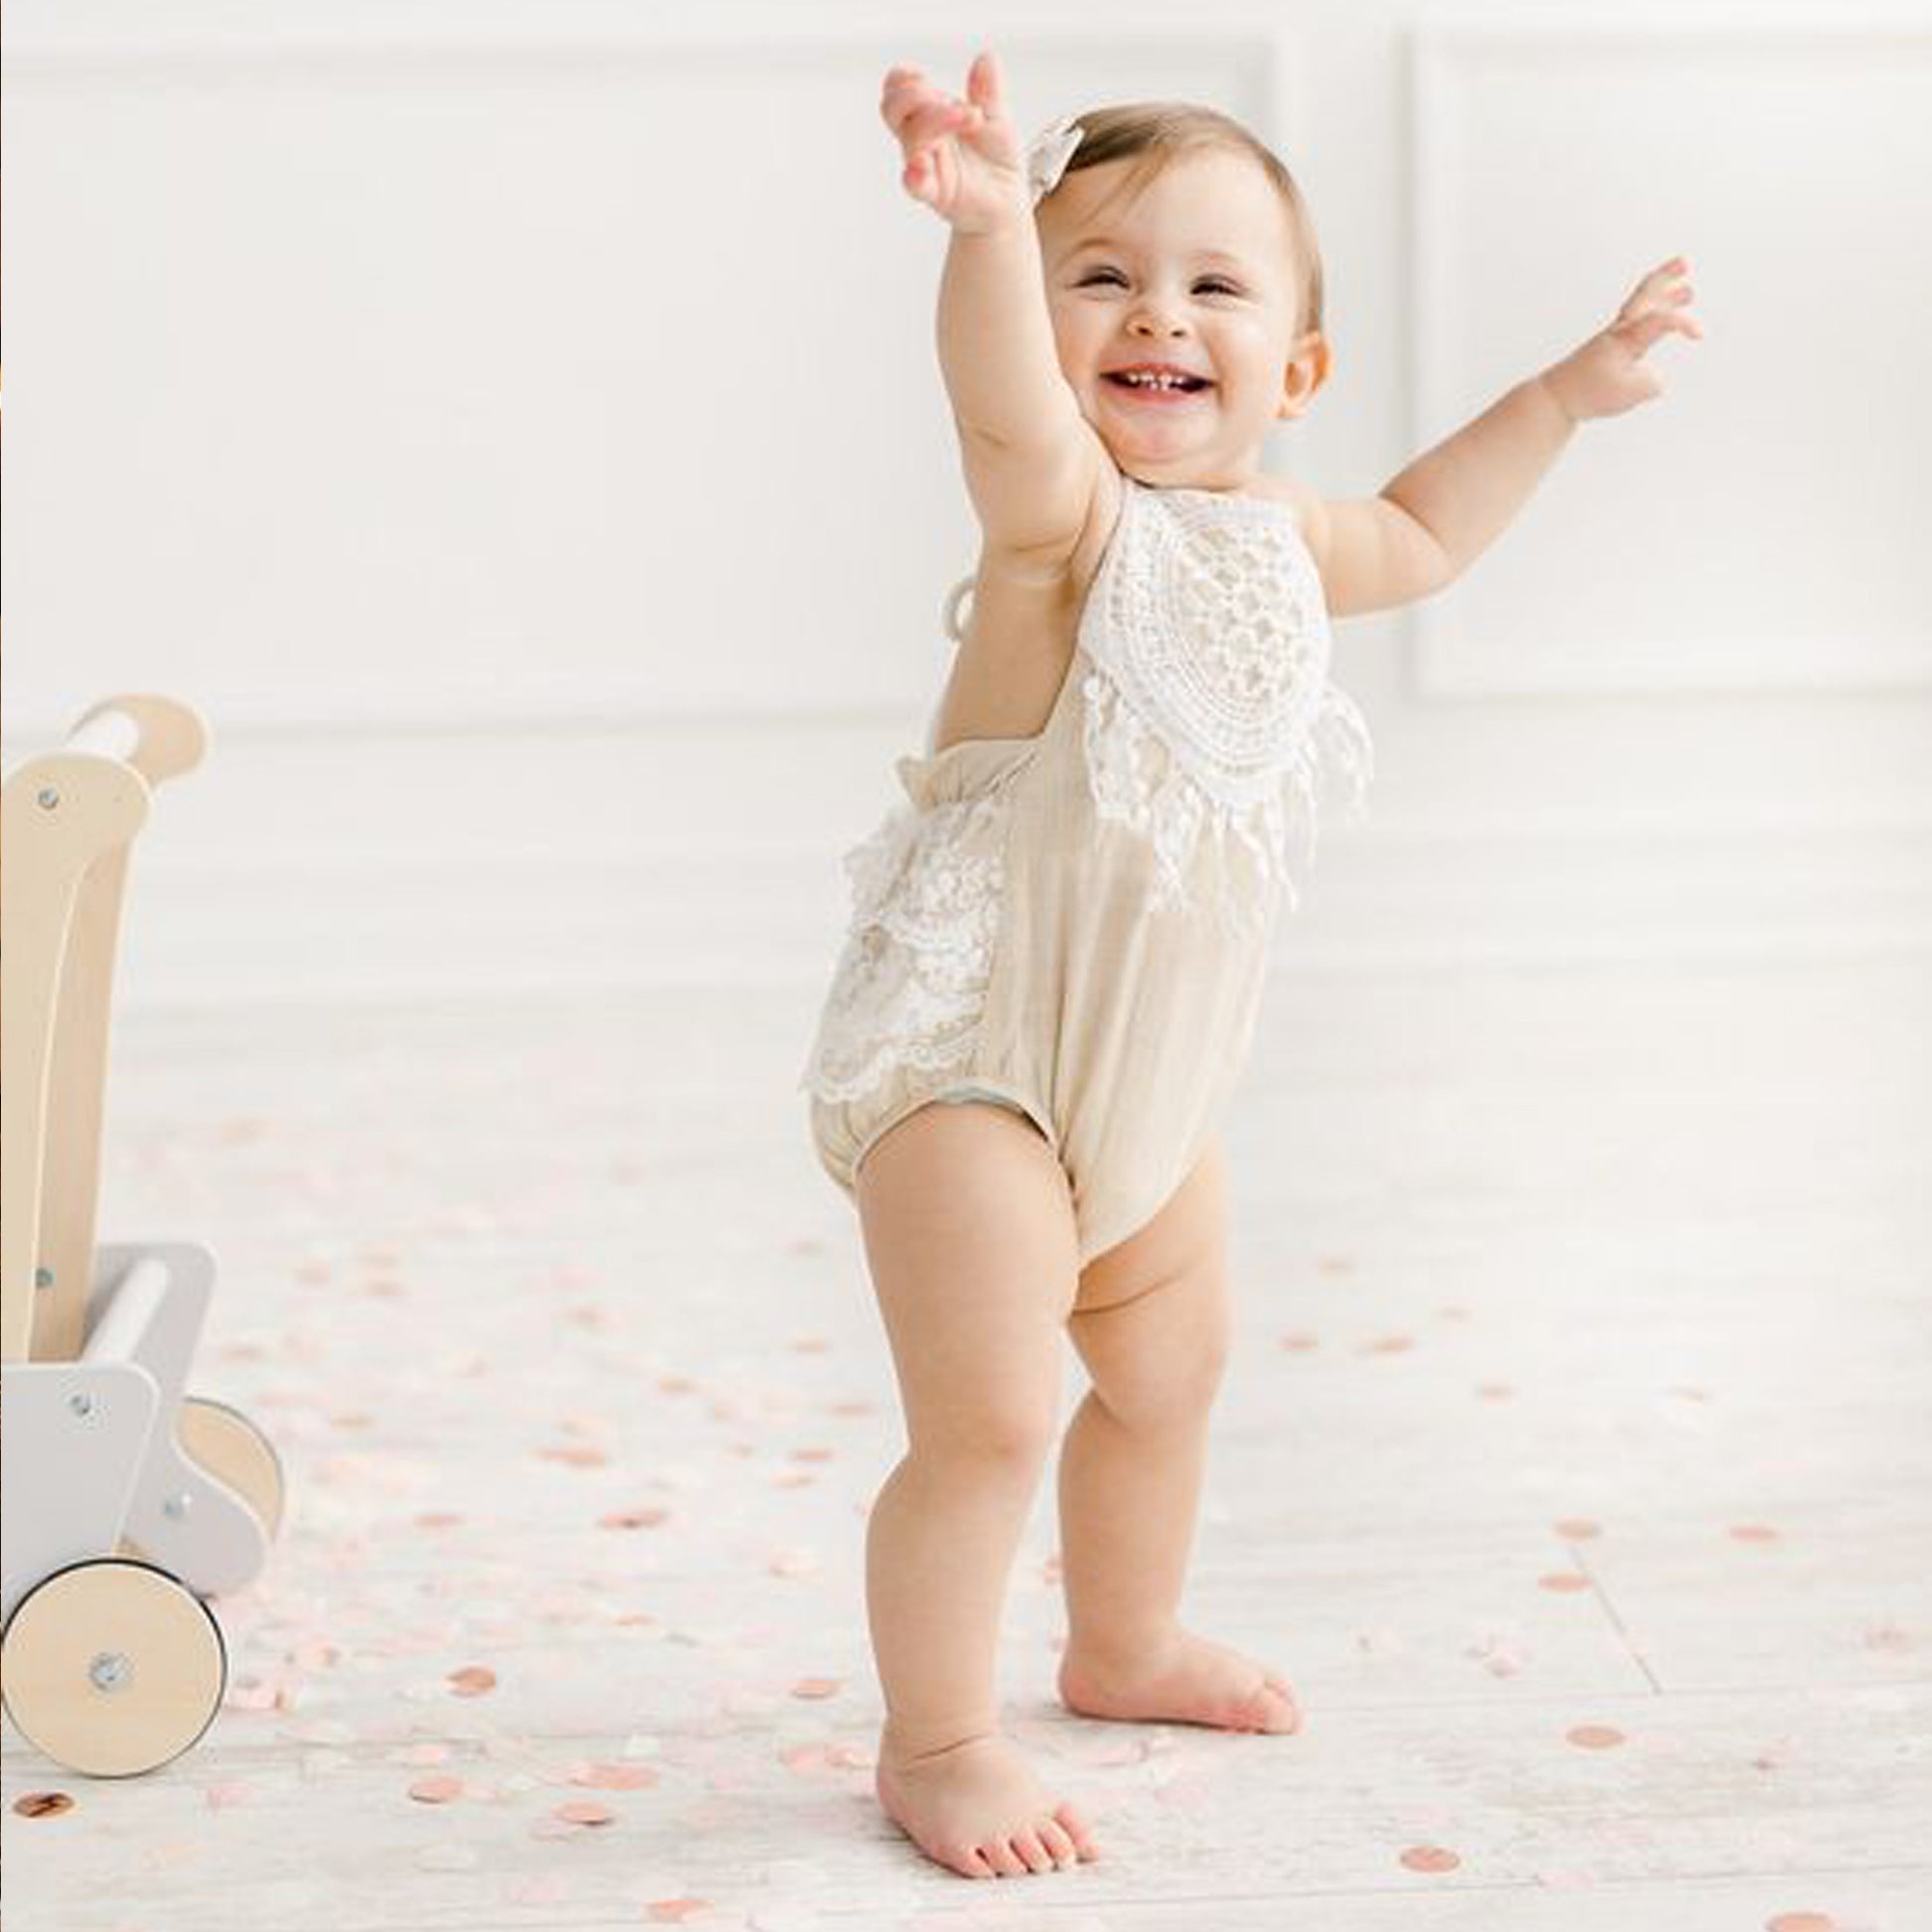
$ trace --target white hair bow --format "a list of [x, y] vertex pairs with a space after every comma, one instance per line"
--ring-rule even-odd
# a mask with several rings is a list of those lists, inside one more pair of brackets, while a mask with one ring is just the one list
[[1082, 140], [1085, 130], [1078, 124], [1076, 116], [1060, 116], [1042, 128], [1027, 145], [1024, 156], [1025, 170], [1035, 205], [1056, 187], [1073, 153]]

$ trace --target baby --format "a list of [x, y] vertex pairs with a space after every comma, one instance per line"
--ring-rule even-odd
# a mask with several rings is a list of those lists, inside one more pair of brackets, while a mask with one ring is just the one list
[[982, 52], [957, 99], [909, 68], [887, 73], [881, 111], [902, 150], [902, 186], [952, 229], [939, 297], [938, 347], [982, 543], [952, 670], [923, 756], [897, 761], [907, 799], [848, 857], [853, 914], [805, 1074], [815, 1152], [856, 1205], [904, 1408], [908, 1449], [878, 1494], [868, 1533], [868, 1613], [886, 1709], [875, 1784], [883, 1808], [927, 1857], [968, 1877], [1041, 1872], [1099, 1855], [1081, 1811], [1046, 1787], [1000, 1726], [994, 1669], [1008, 1572], [1057, 1427], [1062, 1331], [1092, 1378], [1059, 1451], [1058, 1502], [1068, 1632], [1056, 1685], [1067, 1708], [1090, 1717], [1285, 1733], [1301, 1723], [1290, 1685], [1275, 1669], [1190, 1632], [1176, 1619], [1230, 1322], [1219, 1116], [1248, 1048], [1279, 900], [1293, 901], [1289, 834], [1311, 855], [1319, 771], [1334, 763], [1360, 796], [1371, 755], [1360, 712], [1328, 679], [1328, 619], [1426, 598], [1458, 576], [1510, 521], [1581, 420], [1623, 412], [1660, 391], [1643, 355], [1667, 330], [1698, 337], [1682, 257], [1649, 273], [1608, 326], [1362, 500], [1331, 501], [1261, 467], [1270, 426], [1304, 415], [1329, 370], [1315, 230], [1296, 184], [1268, 148], [1220, 112], [1176, 102], [1115, 106], [1056, 123], [1024, 147], [1006, 115], [997, 62]]

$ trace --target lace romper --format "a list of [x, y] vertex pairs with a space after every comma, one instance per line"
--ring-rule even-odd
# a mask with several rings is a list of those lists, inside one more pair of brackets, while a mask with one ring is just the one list
[[1246, 1058], [1280, 899], [1298, 902], [1288, 846], [1311, 862], [1323, 759], [1341, 766], [1357, 814], [1373, 771], [1369, 733], [1355, 702], [1328, 680], [1330, 637], [1318, 575], [1288, 503], [1203, 489], [1151, 487], [1123, 475], [1123, 505], [1081, 612], [1073, 657], [1045, 727], [1035, 737], [967, 740], [894, 765], [907, 798], [841, 861], [851, 880], [851, 920], [799, 1086], [809, 1092], [810, 1135], [821, 1166], [849, 1195], [859, 1164], [883, 1134], [923, 1103], [952, 1096], [997, 1098], [1028, 1117], [1055, 1150], [1071, 1184], [1081, 1267], [1149, 1222], [1194, 1167]]

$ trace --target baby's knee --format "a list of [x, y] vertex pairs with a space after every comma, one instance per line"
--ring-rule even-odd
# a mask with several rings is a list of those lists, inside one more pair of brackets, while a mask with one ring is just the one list
[[936, 1472], [985, 1481], [1030, 1484], [1036, 1480], [1057, 1436], [1057, 1407], [1009, 1395], [960, 1406], [910, 1432], [910, 1455], [914, 1462]]

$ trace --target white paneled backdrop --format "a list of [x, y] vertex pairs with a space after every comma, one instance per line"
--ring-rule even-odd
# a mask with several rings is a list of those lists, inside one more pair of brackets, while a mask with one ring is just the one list
[[1340, 625], [1336, 671], [1371, 717], [1381, 768], [1370, 821], [1324, 838], [1319, 878], [1276, 971], [1431, 961], [1823, 955], [1932, 949], [1932, 566], [1924, 454], [1932, 445], [1932, 9], [1528, 6], [1471, 15], [1402, 0], [1268, 6], [660, 7], [582, 0], [13, 1], [6, 18], [6, 753], [11, 763], [113, 690], [169, 691], [208, 716], [211, 759], [164, 794], [133, 868], [122, 1004], [682, 983], [822, 984], [845, 910], [838, 853], [869, 830], [945, 678], [940, 599], [975, 553], [933, 344], [943, 228], [903, 195], [876, 98], [895, 60], [955, 77], [982, 43], [1002, 52], [1023, 125], [1113, 97], [1183, 95], [1227, 107], [1274, 141], [1310, 193], [1324, 244], [1336, 370], [1308, 421], [1284, 429], [1271, 461], [1332, 495], [1363, 494], [1606, 321], [1641, 271], [1677, 251], [1691, 257], [1707, 341], [1660, 344], [1663, 400], [1583, 430], [1512, 530], [1430, 605]]

